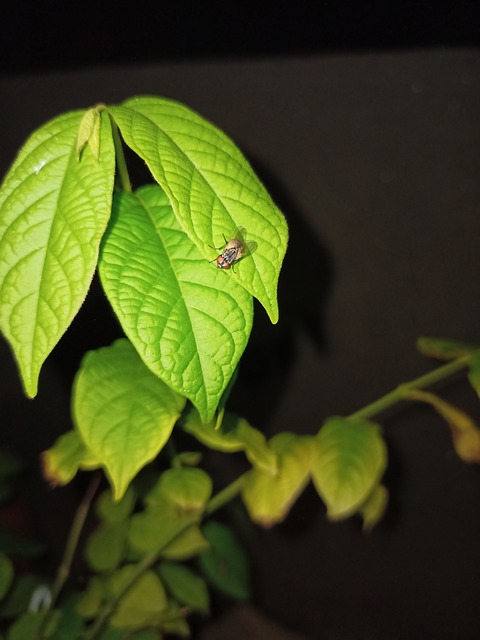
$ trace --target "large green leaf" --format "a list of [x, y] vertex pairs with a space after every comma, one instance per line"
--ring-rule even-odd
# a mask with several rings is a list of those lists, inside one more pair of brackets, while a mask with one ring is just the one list
[[189, 399], [198, 409], [204, 421], [211, 419], [247, 343], [253, 321], [253, 308], [251, 296], [233, 280], [208, 263], [178, 224], [167, 197], [159, 186], [149, 185], [138, 190], [135, 194], [121, 193], [115, 200], [111, 223], [105, 236], [99, 266], [102, 284], [125, 331], [146, 365], [170, 387]]
[[74, 421], [87, 447], [103, 464], [111, 481], [113, 492], [116, 500], [122, 497], [132, 479], [141, 468], [155, 457], [166, 443], [185, 403], [185, 399], [173, 391], [147, 369], [130, 343], [122, 338], [111, 346], [87, 353], [83, 360], [74, 384], [73, 399]]
[[238, 148], [223, 132], [182, 104], [161, 98], [151, 97], [138, 97], [126, 101], [123, 105], [109, 108], [127, 145], [145, 161], [156, 180], [166, 192], [181, 225], [203, 254], [206, 260], [214, 260], [218, 253], [214, 248], [231, 239], [237, 227], [244, 227], [248, 240], [256, 244], [256, 250], [236, 266], [235, 273], [223, 273], [223, 278], [233, 278], [262, 303], [274, 324], [278, 320], [277, 285], [280, 270], [287, 246], [288, 232], [284, 218]]
[[317, 490], [327, 507], [327, 516], [332, 520], [347, 518], [361, 508], [379, 482], [386, 466], [387, 452], [378, 425], [367, 421], [333, 417], [324, 424], [315, 438], [315, 453], [312, 463], [312, 479]]
[[84, 301], [97, 264], [99, 244], [110, 215], [115, 162], [110, 121], [107, 113], [101, 113], [101, 138], [97, 159], [88, 146], [78, 158], [76, 146], [78, 132], [84, 111], [74, 111], [56, 118], [34, 132], [23, 147], [5, 179], [0, 192], [0, 327], [10, 344], [17, 359], [26, 393], [30, 396], [36, 396], [39, 372], [44, 361], [68, 327]]

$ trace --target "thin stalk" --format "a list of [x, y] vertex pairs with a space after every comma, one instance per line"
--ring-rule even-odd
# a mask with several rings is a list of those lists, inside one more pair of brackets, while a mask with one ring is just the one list
[[139, 578], [158, 561], [164, 548], [170, 544], [196, 522], [192, 519], [185, 522], [160, 548], [145, 555], [137, 565], [128, 582], [124, 587], [104, 608], [102, 612], [83, 636], [83, 640], [94, 640], [99, 637], [108, 621], [122, 598]]
[[416, 389], [423, 389], [431, 386], [464, 369], [468, 364], [470, 357], [470, 353], [440, 367], [409, 382], [401, 384], [395, 389], [354, 413], [349, 416], [349, 419], [368, 419], [384, 411], [394, 405], [406, 399], [405, 395], [409, 390]]
[[115, 150], [116, 161], [116, 165], [121, 185], [123, 191], [132, 192], [132, 187], [127, 167], [123, 148], [121, 139], [118, 128], [115, 122], [111, 118], [112, 128], [112, 132]]
[[38, 637], [41, 638], [43, 633], [46, 628], [50, 614], [53, 610], [60, 594], [70, 574], [71, 567], [78, 543], [91, 503], [100, 483], [101, 475], [99, 472], [93, 475], [81, 502], [77, 509], [68, 537], [63, 557], [57, 571], [56, 577], [52, 587], [50, 604], [38, 632]]
[[246, 474], [243, 474], [211, 498], [205, 510], [205, 515], [210, 515], [222, 507], [229, 502], [239, 494], [242, 488]]

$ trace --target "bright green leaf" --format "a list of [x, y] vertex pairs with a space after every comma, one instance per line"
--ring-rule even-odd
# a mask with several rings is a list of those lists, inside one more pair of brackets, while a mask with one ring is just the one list
[[278, 457], [278, 470], [274, 473], [266, 471], [260, 468], [255, 468], [245, 476], [242, 492], [242, 497], [252, 520], [264, 527], [270, 527], [284, 519], [293, 504], [308, 482], [312, 455], [313, 445], [311, 438], [286, 432], [274, 436], [268, 444]]
[[101, 119], [101, 111], [97, 108], [92, 108], [87, 110], [81, 120], [78, 132], [76, 150], [78, 158], [87, 144], [89, 144], [92, 153], [96, 160], [99, 161], [100, 143]]
[[173, 391], [146, 368], [129, 342], [122, 338], [111, 346], [87, 353], [75, 380], [73, 395], [73, 411], [75, 423], [86, 445], [103, 464], [110, 479], [115, 498], [120, 499], [124, 494], [130, 482], [139, 470], [156, 456], [167, 441], [185, 403], [185, 399]]
[[101, 464], [100, 460], [96, 459], [86, 446], [77, 430], [72, 430], [59, 437], [53, 446], [42, 454], [42, 470], [44, 478], [53, 486], [64, 485], [71, 481], [76, 474], [79, 468], [89, 469], [98, 468]]
[[222, 524], [211, 520], [204, 525], [203, 532], [211, 547], [199, 556], [199, 563], [203, 573], [211, 585], [230, 597], [240, 600], [247, 600], [250, 596], [250, 577], [247, 556], [236, 538], [229, 528]]
[[14, 572], [13, 571], [13, 566], [11, 562], [7, 556], [3, 554], [0, 554], [0, 599], [3, 599], [10, 588], [11, 584], [12, 584]]
[[[112, 626], [118, 628], [128, 628], [132, 629], [145, 627], [156, 623], [161, 619], [161, 615], [167, 606], [167, 598], [165, 590], [158, 576], [152, 571], [146, 571], [135, 581], [121, 598], [110, 620]], [[109, 588], [112, 596], [116, 597], [121, 594], [130, 582], [136, 571], [136, 566], [128, 565], [112, 575], [109, 581]]]
[[36, 396], [39, 372], [44, 361], [69, 326], [84, 300], [96, 268], [100, 241], [110, 216], [115, 162], [110, 122], [107, 112], [101, 114], [101, 139], [98, 162], [90, 152], [83, 153], [79, 161], [76, 151], [76, 140], [83, 112], [75, 111], [56, 118], [35, 131], [21, 149], [0, 190], [0, 327], [11, 346], [18, 363], [26, 393], [30, 396]]
[[378, 426], [367, 421], [355, 421], [340, 417], [332, 417], [324, 424], [315, 438], [315, 453], [312, 466], [312, 479], [317, 490], [327, 507], [327, 517], [332, 520], [347, 518], [358, 510], [368, 497], [372, 490], [379, 481], [386, 467], [387, 459], [387, 451]]
[[227, 278], [204, 258], [179, 226], [165, 193], [157, 185], [148, 185], [134, 193], [122, 193], [115, 198], [112, 219], [104, 240], [99, 267], [102, 284], [125, 332], [147, 366], [169, 386], [190, 400], [198, 409], [205, 420], [211, 418], [246, 346], [251, 329], [253, 316], [252, 298], [234, 281]]
[[247, 240], [256, 243], [256, 250], [238, 264], [233, 274], [222, 274], [225, 279], [231, 277], [260, 301], [274, 323], [278, 321], [277, 284], [280, 270], [287, 246], [288, 232], [284, 218], [238, 148], [223, 132], [182, 104], [161, 98], [139, 97], [126, 101], [123, 105], [109, 108], [127, 145], [144, 160], [155, 178], [167, 194], [180, 224], [208, 261], [214, 260], [219, 252], [211, 247], [218, 247], [231, 239], [237, 226], [247, 230]]
[[277, 455], [267, 443], [262, 433], [249, 425], [246, 420], [228, 412], [224, 414], [221, 424], [218, 428], [214, 421], [207, 423], [202, 422], [199, 415], [195, 410], [190, 410], [181, 423], [183, 428], [203, 444], [212, 449], [225, 452], [233, 452], [244, 451], [246, 456], [253, 465], [271, 474], [275, 474], [278, 469]]
[[186, 605], [195, 611], [203, 613], [208, 613], [209, 609], [209, 593], [204, 580], [186, 566], [181, 564], [170, 562], [163, 562], [158, 566], [158, 571], [163, 582], [167, 589], [175, 598], [181, 604]]

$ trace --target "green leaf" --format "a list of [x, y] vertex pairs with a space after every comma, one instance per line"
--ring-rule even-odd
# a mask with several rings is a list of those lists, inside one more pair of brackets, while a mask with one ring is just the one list
[[[157, 575], [152, 571], [146, 571], [135, 581], [121, 598], [110, 620], [112, 627], [137, 629], [157, 623], [161, 619], [161, 615], [167, 606], [167, 598], [165, 590]], [[120, 595], [131, 581], [136, 571], [136, 566], [130, 564], [113, 574], [109, 581], [109, 589], [113, 597]]]
[[83, 153], [79, 161], [76, 151], [77, 136], [83, 112], [75, 111], [56, 118], [41, 127], [26, 142], [6, 177], [0, 192], [0, 327], [11, 346], [17, 360], [27, 395], [36, 396], [39, 373], [43, 363], [73, 320], [85, 298], [97, 264], [99, 245], [110, 215], [115, 161], [109, 116], [105, 111], [101, 115], [101, 140], [98, 160], [89, 152]]
[[172, 560], [184, 561], [192, 558], [208, 549], [209, 545], [198, 526], [192, 525], [163, 548], [161, 553], [162, 557]]
[[468, 363], [468, 375], [469, 381], [471, 385], [480, 398], [480, 352], [472, 355]]
[[185, 399], [173, 391], [147, 369], [130, 343], [122, 338], [111, 346], [87, 353], [83, 360], [75, 380], [73, 394], [73, 412], [76, 425], [89, 450], [101, 461], [109, 477], [115, 499], [122, 497], [132, 479], [143, 466], [155, 458], [167, 441], [185, 403]]
[[76, 605], [75, 609], [79, 614], [85, 618], [93, 618], [98, 614], [101, 606], [105, 599], [106, 596], [105, 579], [94, 576], [89, 580], [87, 588], [83, 592]]
[[378, 425], [367, 421], [355, 421], [340, 417], [332, 417], [324, 424], [315, 438], [315, 453], [312, 465], [312, 479], [317, 490], [327, 507], [327, 515], [330, 520], [337, 520], [349, 517], [361, 507], [383, 475], [387, 461], [387, 452]]
[[440, 360], [453, 360], [468, 355], [473, 352], [479, 350], [480, 346], [448, 339], [427, 337], [422, 337], [417, 340], [416, 346], [419, 352], [426, 356], [436, 358]]
[[209, 594], [204, 580], [186, 566], [176, 563], [164, 561], [159, 565], [158, 571], [163, 582], [167, 589], [175, 598], [180, 603], [189, 607], [195, 611], [205, 613], [209, 613]]
[[0, 608], [0, 618], [18, 618], [22, 613], [28, 609], [32, 596], [36, 589], [45, 584], [45, 580], [38, 576], [30, 574], [17, 575], [6, 597], [1, 603]]
[[47, 628], [43, 631], [42, 638], [51, 638], [55, 632], [61, 615], [61, 611], [37, 611], [39, 612], [28, 611], [19, 617], [10, 628], [7, 636], [7, 640], [37, 640], [45, 616], [48, 615]]
[[13, 566], [11, 562], [7, 556], [3, 554], [0, 554], [0, 599], [3, 599], [10, 588], [11, 584], [12, 584], [14, 572], [13, 571]]
[[53, 447], [42, 453], [42, 472], [45, 479], [54, 487], [59, 485], [62, 486], [71, 481], [76, 474], [79, 468], [88, 469], [98, 468], [101, 464], [100, 460], [96, 458], [86, 446], [77, 430], [72, 430], [59, 437]]
[[80, 123], [77, 139], [76, 151], [79, 158], [86, 145], [89, 144], [92, 153], [96, 160], [99, 161], [100, 141], [101, 119], [101, 111], [97, 108], [92, 108], [86, 111]]
[[178, 469], [169, 469], [161, 474], [159, 481], [147, 498], [147, 504], [154, 504], [157, 502], [156, 495], [165, 498], [178, 508], [184, 511], [193, 512], [193, 511], [202, 512], [212, 494], [212, 481], [206, 472], [197, 468], [180, 468]]
[[230, 597], [240, 600], [247, 600], [250, 596], [250, 578], [247, 558], [243, 549], [229, 528], [224, 525], [214, 521], [210, 521], [204, 525], [203, 532], [211, 547], [199, 556], [199, 563], [203, 573], [211, 585]]
[[215, 422], [203, 423], [199, 415], [195, 410], [191, 410], [181, 422], [183, 429], [192, 435], [201, 443], [212, 449], [224, 452], [233, 452], [244, 451], [251, 464], [271, 474], [275, 474], [278, 469], [277, 454], [270, 448], [261, 432], [251, 426], [246, 420], [231, 413], [225, 413], [221, 424], [218, 428]]
[[103, 523], [94, 531], [90, 535], [87, 541], [85, 549], [85, 556], [90, 566], [95, 570], [101, 572], [115, 570], [120, 564], [124, 560], [127, 546], [127, 538], [129, 530], [129, 521], [114, 523]]
[[136, 500], [135, 491], [130, 486], [121, 500], [114, 500], [111, 491], [107, 490], [102, 492], [96, 502], [96, 511], [101, 519], [110, 524], [122, 523], [130, 516], [134, 509]]
[[253, 317], [252, 298], [234, 281], [227, 278], [206, 261], [179, 226], [165, 193], [156, 185], [148, 185], [134, 193], [122, 193], [115, 199], [112, 220], [104, 240], [99, 267], [102, 284], [126, 334], [147, 366], [169, 386], [190, 400], [198, 409], [205, 420], [211, 418], [246, 346], [251, 329]]
[[359, 511], [363, 519], [363, 530], [367, 532], [371, 531], [378, 523], [382, 519], [388, 504], [388, 491], [385, 486], [380, 484], [375, 486], [373, 490], [361, 507]]
[[278, 457], [278, 469], [276, 473], [268, 472], [260, 468], [255, 468], [245, 476], [242, 492], [242, 497], [252, 520], [264, 527], [270, 527], [279, 522], [283, 521], [298, 496], [303, 490], [309, 479], [313, 446], [312, 438], [285, 432], [273, 437], [268, 444]]
[[129, 541], [133, 549], [142, 553], [157, 552], [163, 552], [174, 542], [178, 542], [191, 526], [198, 522], [199, 517], [197, 512], [185, 512], [180, 510], [172, 503], [164, 499], [162, 503], [158, 503], [153, 507], [132, 516], [129, 534]]
[[144, 160], [155, 178], [167, 194], [181, 226], [208, 260], [215, 260], [219, 252], [211, 247], [218, 247], [231, 239], [237, 226], [246, 229], [249, 240], [256, 244], [256, 250], [238, 264], [235, 273], [221, 273], [224, 278], [232, 278], [261, 302], [274, 324], [278, 319], [277, 290], [278, 277], [287, 246], [288, 232], [284, 218], [238, 148], [224, 133], [184, 105], [166, 99], [153, 97], [137, 97], [109, 109], [127, 145]]

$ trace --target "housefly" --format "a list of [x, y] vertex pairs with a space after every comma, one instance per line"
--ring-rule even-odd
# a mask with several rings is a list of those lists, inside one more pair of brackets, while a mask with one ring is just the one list
[[218, 250], [221, 250], [221, 254], [216, 259], [211, 262], [217, 262], [217, 267], [221, 269], [228, 269], [244, 257], [250, 254], [256, 249], [257, 245], [254, 241], [245, 241], [246, 231], [243, 227], [237, 227], [231, 239], [228, 242], [224, 235], [225, 244], [219, 247], [213, 247]]

